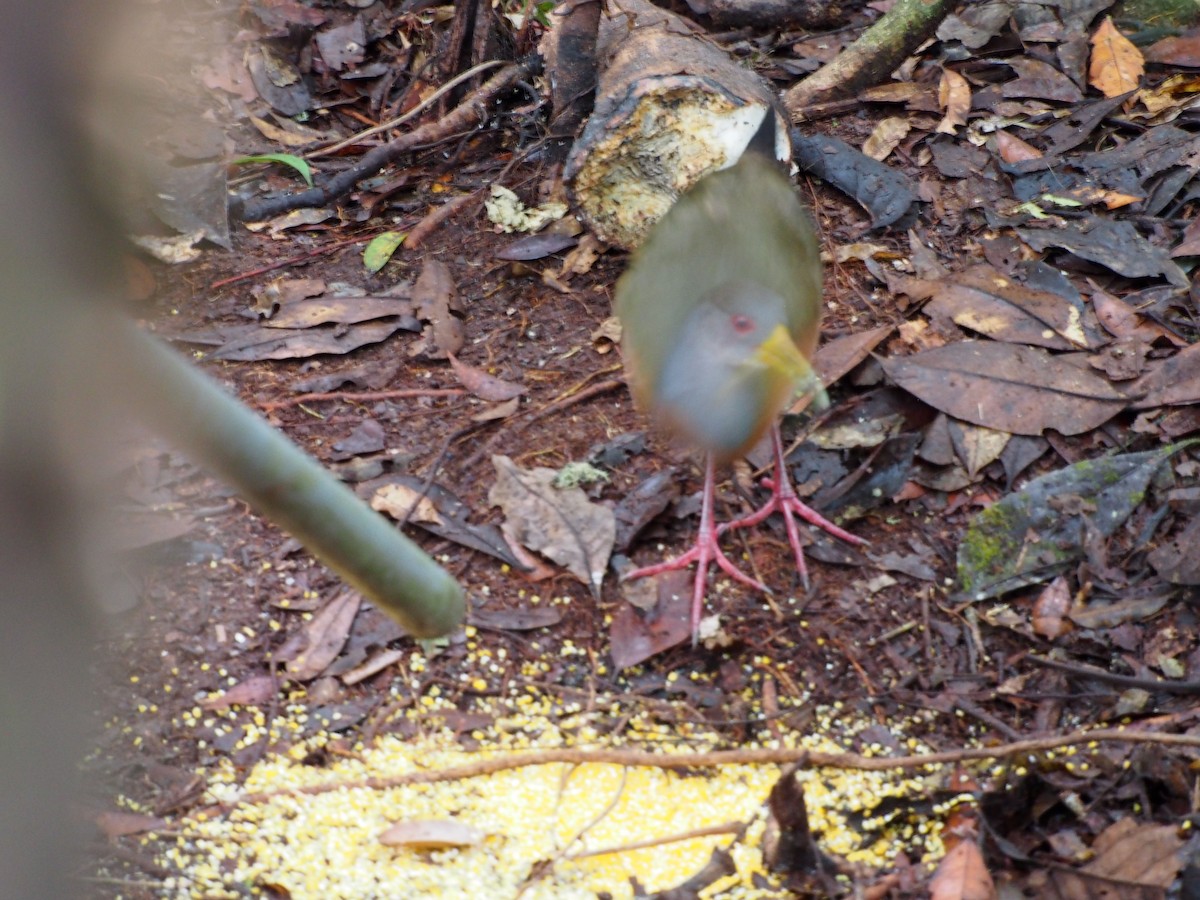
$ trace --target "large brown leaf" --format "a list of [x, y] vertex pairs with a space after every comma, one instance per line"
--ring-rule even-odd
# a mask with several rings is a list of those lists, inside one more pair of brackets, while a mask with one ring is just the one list
[[944, 315], [963, 327], [1002, 341], [1060, 349], [1088, 348], [1090, 344], [1080, 311], [1061, 296], [1016, 282], [989, 266], [976, 266], [941, 283], [927, 307], [928, 312]]
[[1149, 409], [1161, 406], [1195, 403], [1200, 400], [1200, 344], [1195, 344], [1164, 361], [1156, 361], [1151, 369], [1133, 385], [1133, 389], [1144, 396], [1133, 404], [1134, 409]]
[[905, 357], [880, 360], [888, 376], [897, 384], [936, 409], [969, 422], [1012, 434], [1039, 435], [1050, 427], [1066, 435], [1079, 434], [1095, 428], [1126, 407], [1128, 400], [1099, 375], [1061, 360], [1039, 348], [992, 342], [961, 341]]
[[612, 509], [592, 502], [579, 487], [558, 488], [553, 485], [559, 472], [546, 468], [522, 469], [506, 456], [494, 455], [492, 461], [498, 476], [488, 495], [489, 503], [503, 508], [506, 517], [501, 529], [514, 541], [538, 552], [566, 568], [582, 583], [590, 586], [597, 597], [615, 539], [616, 524]]

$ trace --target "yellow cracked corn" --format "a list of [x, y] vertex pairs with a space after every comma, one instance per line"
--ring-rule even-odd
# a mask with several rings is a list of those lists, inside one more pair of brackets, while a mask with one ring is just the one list
[[[728, 846], [731, 835], [717, 835], [571, 860], [571, 855], [672, 836], [724, 823], [752, 822], [744, 840], [731, 849], [739, 871], [704, 892], [710, 900], [779, 896], [760, 887], [765, 874], [759, 849], [764, 801], [780, 773], [776, 766], [734, 766], [688, 773], [600, 764], [536, 766], [465, 780], [373, 790], [364, 781], [462, 765], [499, 752], [595, 744], [618, 707], [602, 702], [593, 713], [542, 695], [525, 693], [494, 710], [496, 727], [487, 733], [488, 751], [465, 751], [450, 731], [437, 731], [428, 711], [404, 713], [423, 725], [420, 738], [381, 737], [375, 746], [334, 758], [323, 768], [302, 764], [310, 752], [330, 742], [324, 733], [265, 757], [239, 785], [236, 767], [221, 759], [206, 772], [211, 800], [234, 805], [231, 813], [171, 823], [175, 841], [159, 855], [161, 863], [178, 872], [166, 893], [174, 898], [234, 896], [267, 884], [284, 888], [294, 900], [379, 897], [513, 897], [539, 862], [553, 862], [525, 891], [526, 898], [593, 898], [603, 890], [616, 898], [632, 898], [631, 878], [652, 892], [676, 885], [704, 867], [715, 846]], [[941, 853], [932, 830], [898, 816], [869, 835], [850, 827], [851, 816], [871, 810], [884, 796], [925, 795], [929, 782], [886, 773], [829, 770], [803, 773], [811, 826], [825, 850], [868, 865], [883, 866], [918, 833], [927, 857]], [[425, 852], [382, 845], [377, 836], [396, 821], [452, 818], [489, 835], [476, 847]], [[654, 747], [665, 753], [717, 744], [717, 738], [698, 727], [667, 726], [647, 715], [635, 715], [623, 735], [607, 737], [609, 744]], [[843, 749], [828, 739], [785, 732], [768, 740], [765, 732], [759, 746], [802, 746], [833, 752]], [[317, 795], [279, 793], [333, 782], [346, 787]], [[238, 805], [238, 798], [257, 792], [274, 793], [265, 802]], [[848, 714], [829, 712], [847, 735]]]

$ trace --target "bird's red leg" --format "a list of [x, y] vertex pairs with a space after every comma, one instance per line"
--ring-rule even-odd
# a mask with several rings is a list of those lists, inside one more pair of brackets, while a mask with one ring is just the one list
[[756, 590], [771, 593], [765, 585], [741, 572], [726, 556], [719, 547], [718, 538], [728, 527], [715, 525], [714, 498], [715, 489], [714, 462], [711, 454], [706, 457], [705, 478], [702, 499], [701, 522], [695, 545], [683, 555], [661, 563], [637, 569], [625, 575], [624, 581], [659, 574], [666, 571], [684, 568], [694, 562], [698, 565], [694, 583], [691, 612], [691, 623], [694, 645], [697, 638], [707, 578], [707, 569], [710, 562], [714, 562], [730, 577]]
[[795, 518], [797, 516], [842, 540], [855, 545], [864, 545], [865, 541], [849, 533], [828, 520], [802, 502], [796, 494], [785, 465], [783, 443], [778, 424], [772, 426], [772, 439], [774, 451], [776, 475], [774, 479], [764, 479], [764, 483], [772, 489], [772, 496], [761, 508], [749, 515], [723, 525], [718, 533], [737, 528], [746, 528], [756, 526], [777, 511], [783, 513], [789, 541], [794, 553], [798, 570], [806, 591], [808, 586], [807, 570]]

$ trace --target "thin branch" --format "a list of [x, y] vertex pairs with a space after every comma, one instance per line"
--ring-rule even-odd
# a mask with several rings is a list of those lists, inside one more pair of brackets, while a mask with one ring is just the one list
[[565, 860], [576, 860], [612, 854], [635, 851], [705, 837], [738, 833], [744, 826], [736, 821], [696, 829], [663, 837], [601, 848], [594, 850], [566, 855]]
[[[874, 757], [850, 752], [834, 753], [796, 748], [762, 748], [671, 754], [641, 750], [609, 749], [596, 750], [553, 749], [494, 757], [442, 770], [414, 772], [396, 776], [367, 778], [350, 782], [339, 781], [299, 788], [247, 794], [232, 803], [216, 804], [216, 808], [226, 813], [241, 805], [266, 803], [278, 796], [318, 795], [349, 789], [390, 790], [401, 786], [468, 779], [528, 767], [563, 763], [575, 765], [592, 763], [672, 769], [716, 768], [733, 765], [792, 765], [808, 770], [825, 768], [870, 771], [904, 770], [955, 764], [975, 760], [992, 760], [1040, 752], [1069, 745], [1114, 742], [1200, 748], [1200, 735], [1140, 732], [1123, 729], [1104, 729], [1022, 740], [990, 747], [974, 747], [934, 753], [891, 757]], [[193, 812], [206, 815], [211, 809]]]
[[276, 261], [268, 265], [225, 278], [211, 283], [209, 287], [214, 290], [235, 283], [257, 277], [271, 271], [303, 263], [315, 258], [345, 247], [367, 242], [384, 231], [381, 228], [356, 238], [338, 241], [324, 245], [314, 250], [292, 257]]
[[305, 159], [311, 159], [332, 154], [351, 146], [361, 143], [368, 138], [397, 127], [414, 118], [460, 84], [487, 70], [505, 64], [500, 59], [483, 62], [457, 75], [407, 112], [399, 116], [355, 134], [345, 139], [329, 145], [317, 148], [303, 155]]
[[1200, 694], [1200, 681], [1177, 681], [1124, 675], [1086, 665], [1067, 662], [1033, 654], [1029, 654], [1024, 658], [1036, 664], [1070, 673], [1080, 677], [1093, 679], [1125, 687], [1176, 694], [1191, 695]]
[[421, 145], [434, 143], [482, 124], [488, 117], [490, 105], [497, 95], [528, 74], [527, 67], [511, 63], [469, 95], [452, 111], [440, 120], [419, 127], [369, 151], [353, 166], [330, 178], [324, 185], [301, 192], [245, 202], [240, 210], [233, 211], [241, 221], [257, 221], [270, 218], [295, 209], [320, 207], [350, 192], [359, 181], [374, 174], [406, 153]]
[[301, 405], [308, 402], [333, 400], [351, 402], [369, 402], [393, 399], [408, 399], [430, 397], [446, 397], [459, 396], [466, 393], [465, 389], [457, 388], [445, 389], [401, 389], [360, 392], [327, 392], [302, 394], [282, 400], [265, 402], [257, 405], [264, 411], [271, 411]]

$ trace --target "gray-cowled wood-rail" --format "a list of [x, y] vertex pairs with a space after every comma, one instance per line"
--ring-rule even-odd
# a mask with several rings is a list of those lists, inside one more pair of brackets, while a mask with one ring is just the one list
[[[691, 612], [693, 643], [698, 633], [709, 562], [714, 562], [731, 577], [755, 589], [770, 592], [762, 583], [742, 573], [719, 549], [719, 537], [730, 529], [752, 527], [776, 512], [782, 513], [799, 572], [807, 587], [807, 572], [795, 518], [799, 517], [850, 543], [863, 543], [799, 501], [786, 470], [777, 417], [797, 393], [821, 390], [810, 363], [817, 344], [822, 308], [822, 279], [817, 240], [807, 214], [775, 161], [749, 150], [732, 166], [705, 176], [670, 208], [638, 250], [616, 287], [615, 309], [623, 328], [622, 348], [627, 375], [636, 400], [659, 425], [706, 453], [701, 523], [695, 547], [674, 560], [632, 571], [625, 578], [637, 578], [697, 563]], [[775, 468], [771, 499], [753, 514], [716, 526], [713, 505], [715, 467], [751, 449], [769, 428], [773, 437]]]

